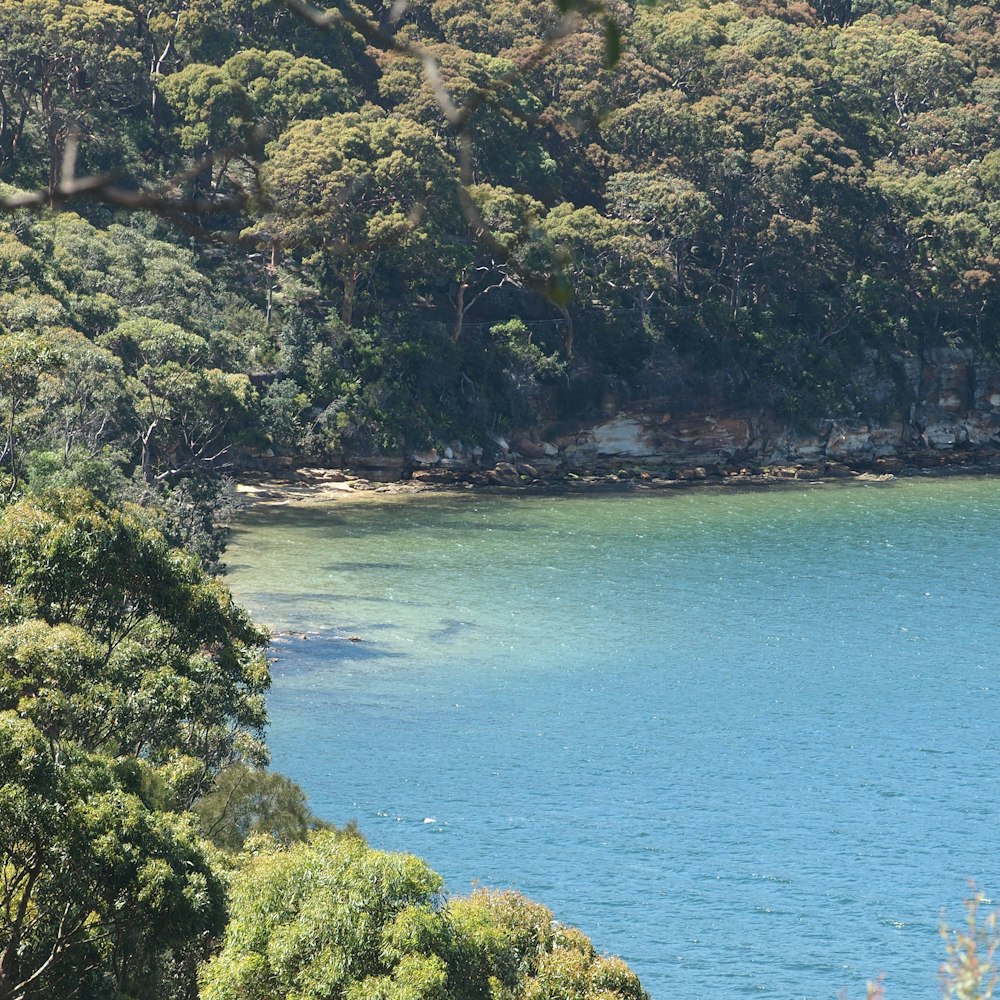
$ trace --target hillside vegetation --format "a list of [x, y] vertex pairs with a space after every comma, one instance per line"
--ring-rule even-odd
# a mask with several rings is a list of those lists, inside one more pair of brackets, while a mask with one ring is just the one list
[[[432, 55], [451, 102], [474, 104], [467, 131], [456, 133], [415, 58], [369, 45], [343, 25], [319, 32], [277, 3], [242, 0], [4, 0], [0, 5], [0, 179], [15, 188], [59, 191], [73, 158], [76, 177], [110, 172], [179, 206], [167, 220], [75, 199], [58, 215], [7, 214], [0, 230], [0, 394], [7, 414], [3, 464], [16, 478], [107, 485], [120, 472], [136, 491], [164, 491], [248, 455], [278, 453], [318, 461], [487, 440], [489, 433], [531, 424], [540, 391], [573, 410], [575, 381], [596, 375], [626, 383], [646, 369], [680, 364], [728, 375], [733, 393], [794, 418], [867, 413], [874, 381], [896, 378], [901, 360], [933, 346], [963, 344], [989, 355], [998, 339], [999, 9], [987, 3], [785, 2], [614, 4], [610, 9], [624, 36], [621, 58], [609, 69], [607, 19], [597, 14], [539, 58], [538, 45], [558, 24], [555, 6], [526, 0], [415, 2], [394, 22], [389, 4], [368, 10], [385, 32]], [[468, 138], [465, 184], [460, 186], [459, 153]]]

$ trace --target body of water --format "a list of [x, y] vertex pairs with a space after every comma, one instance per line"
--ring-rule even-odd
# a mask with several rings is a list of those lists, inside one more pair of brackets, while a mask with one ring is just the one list
[[270, 706], [273, 765], [303, 785], [316, 812], [337, 824], [355, 818], [374, 847], [418, 853], [443, 875], [454, 894], [479, 884], [520, 889], [630, 963], [656, 1000], [708, 997], [861, 998], [865, 982], [883, 972], [888, 1000], [938, 997], [941, 910], [958, 923], [968, 878], [1000, 896], [997, 599], [1000, 576], [1000, 480], [945, 479], [749, 491], [715, 490], [557, 498], [445, 496], [307, 508], [257, 508], [244, 516], [229, 551], [230, 586], [260, 622], [314, 637], [278, 641]]

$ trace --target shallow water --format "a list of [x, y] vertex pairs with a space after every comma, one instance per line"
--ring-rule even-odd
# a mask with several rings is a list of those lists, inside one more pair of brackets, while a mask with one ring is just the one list
[[865, 981], [884, 971], [888, 1000], [938, 997], [940, 909], [957, 922], [968, 877], [1000, 896], [996, 620], [1000, 548], [1000, 481], [946, 479], [740, 492], [726, 488], [668, 493], [553, 498], [454, 496], [313, 508], [260, 508], [245, 515], [229, 549], [230, 585], [261, 622], [316, 637], [278, 642], [270, 706], [273, 765], [303, 784], [317, 813], [338, 823], [355, 817], [374, 846], [423, 855], [460, 894], [474, 883], [516, 887], [589, 933], [599, 949], [624, 956], [654, 997], [863, 997]]

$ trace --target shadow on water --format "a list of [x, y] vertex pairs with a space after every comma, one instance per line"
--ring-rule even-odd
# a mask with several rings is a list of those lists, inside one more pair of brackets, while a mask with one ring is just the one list
[[447, 641], [455, 638], [460, 634], [470, 629], [474, 630], [479, 627], [474, 623], [451, 619], [441, 619], [439, 628], [428, 633], [428, 638], [437, 641]]
[[308, 598], [315, 601], [336, 602], [365, 603], [372, 604], [384, 604], [397, 606], [404, 605], [408, 607], [424, 607], [428, 606], [427, 602], [406, 598], [371, 595], [362, 595], [345, 592], [330, 592]]
[[231, 529], [234, 538], [253, 533], [256, 524], [277, 525], [293, 530], [304, 529], [344, 538], [362, 537], [369, 534], [387, 535], [431, 528], [437, 535], [451, 532], [474, 533], [489, 531], [520, 533], [531, 530], [529, 524], [485, 522], [484, 517], [497, 501], [481, 499], [473, 509], [466, 503], [453, 506], [444, 514], [440, 504], [423, 504], [415, 499], [407, 503], [405, 512], [396, 505], [390, 517], [381, 505], [352, 506], [350, 513], [340, 513], [330, 507], [265, 509], [245, 511]]
[[323, 572], [362, 572], [380, 570], [406, 570], [414, 568], [412, 564], [397, 562], [375, 562], [353, 561], [342, 561], [321, 566], [317, 568]]
[[[327, 634], [310, 635], [305, 638], [295, 635], [276, 636], [272, 643], [272, 650], [276, 654], [283, 670], [293, 667], [312, 669], [342, 662], [355, 662], [371, 660], [397, 660], [406, 658], [406, 654], [386, 648], [383, 644], [363, 637], [359, 640], [352, 640], [347, 630], [342, 634], [331, 635]], [[374, 631], [372, 625], [366, 625], [366, 632]], [[391, 626], [374, 626], [374, 628], [387, 628]]]
[[331, 605], [341, 602], [395, 605], [404, 605], [410, 607], [422, 607], [427, 606], [426, 602], [409, 599], [371, 595], [361, 595], [343, 592], [313, 592], [298, 594], [277, 594], [272, 592], [247, 590], [242, 595], [243, 602], [270, 608], [292, 608]]

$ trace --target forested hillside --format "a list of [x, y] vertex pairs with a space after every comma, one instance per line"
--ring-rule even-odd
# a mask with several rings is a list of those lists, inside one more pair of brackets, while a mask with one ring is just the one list
[[[366, 7], [377, 31], [366, 40], [342, 23], [320, 31], [279, 3], [256, 0], [5, 0], [0, 6], [0, 178], [14, 190], [45, 192], [61, 213], [7, 213], [0, 247], [4, 466], [17, 478], [157, 492], [195, 489], [193, 474], [272, 452], [317, 461], [488, 440], [488, 434], [531, 424], [541, 395], [564, 414], [581, 404], [573, 388], [596, 377], [627, 383], [643, 372], [675, 366], [724, 374], [734, 398], [749, 399], [790, 420], [864, 414], [887, 403], [870, 385], [899, 379], [902, 361], [932, 346], [962, 344], [989, 355], [998, 336], [998, 10], [995, 4], [848, 2], [620, 3], [579, 21], [561, 43], [538, 48], [560, 23], [556, 7], [527, 0], [442, 0]], [[102, 199], [71, 198], [75, 178], [104, 175], [159, 213], [122, 214]], [[407, 46], [418, 46], [437, 66], [437, 93]], [[450, 103], [468, 115], [466, 130], [445, 114]], [[202, 526], [177, 525], [178, 538], [194, 539]]]

